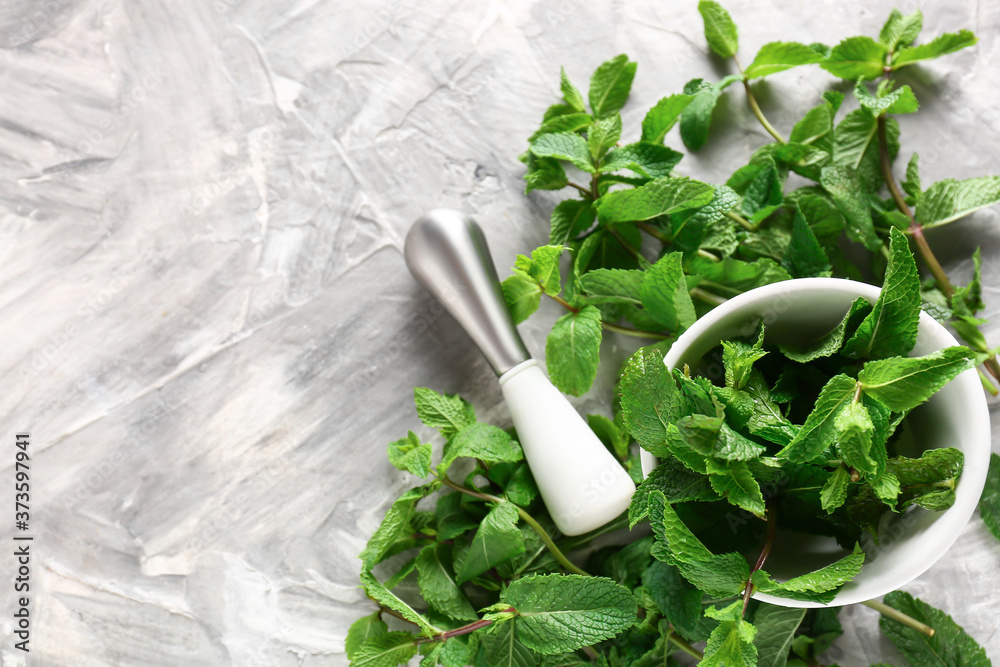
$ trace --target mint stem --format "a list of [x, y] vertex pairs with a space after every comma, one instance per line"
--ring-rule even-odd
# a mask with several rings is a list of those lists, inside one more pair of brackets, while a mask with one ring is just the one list
[[587, 198], [591, 198], [591, 191], [584, 187], [572, 182], [568, 182], [567, 185], [576, 189], [583, 193]]
[[[547, 548], [561, 565], [567, 570], [573, 573], [588, 576], [588, 573], [575, 565], [565, 556], [545, 530], [531, 515], [522, 508], [512, 503], [517, 510], [520, 517], [533, 528]], [[454, 482], [445, 475], [438, 475], [435, 471], [431, 471], [442, 483], [457, 491], [478, 499], [498, 504], [511, 502], [499, 497], [469, 489]]]
[[647, 223], [641, 222], [636, 222], [636, 227], [665, 244], [671, 244], [672, 240], [664, 234]]
[[[662, 340], [670, 339], [670, 336], [662, 333], [642, 331], [602, 321], [601, 326], [606, 330], [630, 336], [642, 338], [650, 338]], [[580, 309], [573, 306], [557, 295], [547, 295], [552, 299], [571, 312], [578, 313]]]
[[[483, 628], [490, 626], [495, 621], [487, 619], [481, 619], [469, 624], [429, 637], [420, 638], [415, 641], [415, 645], [419, 645], [434, 642], [443, 642], [453, 637], [469, 634]], [[505, 612], [515, 612], [516, 610], [513, 606], [502, 611]]]
[[[678, 636], [672, 626], [666, 637], [667, 641], [673, 643], [684, 652], [696, 659], [700, 661], [704, 659], [704, 654], [686, 641]], [[665, 646], [665, 653], [667, 652], [667, 648]]]
[[930, 637], [934, 637], [935, 631], [933, 628], [878, 600], [869, 600], [861, 603], [877, 611], [882, 615], [897, 621]]
[[716, 295], [696, 287], [690, 290], [691, 296], [711, 305], [716, 306], [721, 305], [727, 301], [726, 298]]
[[764, 544], [757, 560], [750, 572], [744, 593], [742, 615], [745, 615], [754, 587], [751, 581], [753, 574], [762, 568], [771, 550], [776, 533], [777, 527], [777, 513], [775, 508], [772, 504], [767, 510], [767, 530]]
[[755, 225], [739, 214], [732, 211], [727, 211], [724, 215], [739, 224], [748, 231], [755, 232], [759, 225]]
[[746, 91], [748, 102], [753, 112], [766, 131], [777, 141], [783, 144], [787, 143], [786, 141], [768, 121], [759, 107], [750, 85], [749, 80], [746, 76], [743, 68], [736, 56], [734, 54], [733, 58], [742, 76], [742, 82]]

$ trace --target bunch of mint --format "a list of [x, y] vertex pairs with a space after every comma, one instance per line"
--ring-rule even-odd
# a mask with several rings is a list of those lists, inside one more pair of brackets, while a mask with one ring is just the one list
[[[866, 528], [877, 541], [880, 517], [888, 511], [901, 512], [911, 505], [939, 511], [952, 506], [964, 455], [955, 448], [928, 449], [918, 458], [890, 455], [893, 437], [910, 411], [972, 365], [972, 352], [963, 346], [949, 347], [921, 357], [908, 357], [917, 339], [920, 285], [914, 260], [902, 232], [893, 228], [886, 281], [875, 304], [858, 297], [836, 327], [808, 345], [766, 344], [763, 324], [754, 341], [728, 340], [720, 344], [724, 386], [716, 386], [704, 377], [692, 377], [689, 369], [669, 371], [659, 350], [644, 347], [629, 360], [620, 382], [621, 411], [626, 427], [638, 444], [661, 460], [637, 489], [629, 509], [630, 526], [648, 518], [656, 536], [651, 555], [676, 567], [686, 579], [706, 594], [720, 599], [743, 594], [745, 608], [755, 590], [775, 596], [824, 603], [832, 602], [838, 589], [860, 572], [865, 556], [856, 543]], [[834, 563], [779, 583], [763, 569], [777, 529], [831, 536], [853, 552]], [[694, 524], [725, 553], [715, 554], [687, 527]], [[762, 521], [731, 520], [735, 508]], [[763, 542], [753, 567], [743, 558]]]
[[[566, 393], [583, 395], [594, 383], [603, 331], [661, 341], [636, 356], [663, 370], [658, 353], [703, 313], [741, 291], [791, 278], [832, 275], [891, 285], [909, 239], [930, 275], [912, 301], [954, 329], [971, 351], [950, 352], [956, 369], [974, 356], [986, 389], [995, 395], [1000, 366], [981, 332], [982, 291], [978, 251], [972, 279], [962, 287], [951, 284], [923, 233], [1000, 201], [1000, 177], [944, 180], [923, 188], [914, 154], [899, 185], [892, 164], [900, 150], [899, 127], [892, 115], [916, 111], [914, 92], [892, 80], [898, 70], [976, 43], [966, 30], [917, 43], [923, 15], [893, 11], [877, 39], [851, 36], [836, 45], [767, 43], [745, 69], [716, 83], [697, 79], [657, 103], [645, 116], [637, 141], [624, 142], [620, 114], [637, 69], [623, 54], [597, 67], [586, 98], [562, 72], [563, 102], [548, 109], [525, 154], [527, 191], [572, 189], [575, 196], [558, 203], [552, 213], [549, 244], [520, 257], [502, 289], [517, 322], [532, 315], [544, 294], [567, 309], [550, 333], [545, 356], [552, 380]], [[422, 667], [567, 666], [648, 667], [697, 660], [703, 665], [811, 667], [841, 633], [836, 608], [793, 609], [746, 599], [748, 583], [776, 592], [825, 596], [842, 573], [830, 571], [795, 584], [775, 582], [734, 552], [753, 550], [754, 530], [743, 531], [738, 549], [730, 526], [699, 525], [665, 473], [694, 477], [693, 492], [728, 499], [699, 505], [731, 506], [741, 474], [723, 473], [740, 460], [704, 454], [705, 475], [676, 462], [661, 466], [633, 501], [632, 520], [644, 513], [655, 530], [621, 543], [628, 516], [581, 537], [561, 536], [548, 516], [513, 432], [478, 422], [471, 406], [460, 398], [416, 389], [417, 415], [445, 441], [440, 452], [413, 431], [388, 447], [392, 464], [425, 480], [396, 499], [362, 554], [361, 584], [376, 610], [351, 625], [345, 648], [354, 667], [387, 667], [419, 661]], [[910, 467], [896, 467], [879, 445], [890, 440], [876, 401], [896, 420], [909, 406], [890, 407], [902, 376], [861, 374], [856, 368], [871, 430], [856, 407], [820, 424], [835, 446], [811, 461], [782, 460], [786, 470], [818, 468], [825, 477], [811, 511], [820, 524], [846, 512], [855, 527], [865, 522], [850, 510], [868, 497], [871, 516], [909, 504], [946, 505], [954, 476], [919, 461], [909, 464], [935, 474], [935, 494], [908, 485]], [[709, 185], [675, 173], [683, 154], [663, 144], [675, 124], [687, 149], [698, 150], [711, 135], [720, 95], [739, 80], [752, 111], [774, 141], [761, 147], [722, 185]], [[870, 605], [882, 612], [881, 629], [912, 665], [990, 665], [984, 651], [950, 617], [902, 591]], [[797, 457], [812, 456], [807, 414], [797, 430], [784, 423], [794, 402], [780, 400], [782, 385], [768, 384], [771, 402], [788, 406], [769, 417], [748, 405], [739, 392], [753, 395], [768, 359], [752, 362], [754, 341], [730, 351], [732, 387], [711, 389], [733, 431], [749, 441], [782, 431], [799, 441]], [[754, 96], [753, 81], [799, 66], [814, 64], [852, 83], [859, 107], [836, 120], [845, 95], [832, 89], [784, 136], [765, 118]], [[842, 341], [827, 340], [837, 354], [871, 365], [904, 354], [873, 327], [847, 321]], [[616, 401], [611, 418], [591, 414], [589, 424], [638, 481], [641, 475], [632, 431]], [[700, 1], [708, 44], [718, 56], [736, 59], [737, 27], [721, 5]], [[994, 456], [981, 508], [987, 526], [1000, 538], [1000, 458]], [[661, 373], [678, 390], [704, 386], [697, 380]], [[851, 357], [845, 343], [861, 335], [873, 348]], [[746, 466], [754, 480], [769, 474], [764, 456]], [[790, 172], [813, 182], [785, 192]], [[824, 351], [778, 350], [794, 361]], [[845, 557], [845, 570], [857, 569], [859, 553]], [[903, 270], [912, 295], [912, 262]], [[870, 322], [861, 303], [857, 318]]]

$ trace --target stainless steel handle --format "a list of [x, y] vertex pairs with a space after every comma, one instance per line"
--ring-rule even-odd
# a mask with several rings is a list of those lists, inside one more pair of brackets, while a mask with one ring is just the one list
[[445, 307], [474, 340], [495, 372], [499, 376], [530, 357], [508, 311], [485, 237], [480, 227], [470, 218], [455, 210], [434, 209], [416, 221], [407, 234], [404, 249], [405, 260], [410, 271]]

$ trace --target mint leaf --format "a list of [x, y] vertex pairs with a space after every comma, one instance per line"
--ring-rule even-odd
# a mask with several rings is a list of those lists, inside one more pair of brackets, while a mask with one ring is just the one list
[[[441, 633], [441, 629], [431, 623], [424, 617], [390, 591], [368, 570], [362, 570], [360, 579], [367, 595], [380, 604], [396, 612], [405, 619], [419, 626], [423, 634], [428, 636]], [[357, 651], [360, 655], [361, 648]], [[408, 635], [411, 639], [413, 635]]]
[[463, 494], [456, 492], [441, 495], [436, 503], [435, 514], [437, 521], [436, 529], [438, 539], [443, 540], [451, 539], [478, 526], [480, 517], [469, 512], [463, 503]]
[[[782, 182], [773, 159], [767, 159], [759, 163], [752, 163], [741, 169], [732, 177], [727, 184], [744, 197], [741, 206], [741, 213], [753, 222], [759, 222], [776, 210], [783, 202]], [[743, 179], [742, 183], [736, 182]]]
[[388, 446], [388, 457], [391, 464], [401, 470], [405, 470], [420, 477], [427, 477], [430, 471], [432, 448], [429, 443], [421, 443], [418, 436], [410, 430], [406, 438], [395, 441]]
[[973, 367], [974, 353], [966, 347], [956, 346], [943, 349], [926, 356], [883, 359], [866, 363], [860, 372], [858, 377], [865, 393], [879, 400], [892, 411], [905, 412], [924, 402], [960, 373]]
[[840, 457], [846, 465], [868, 475], [875, 475], [879, 473], [878, 465], [870, 455], [873, 443], [874, 426], [867, 410], [860, 402], [852, 402], [837, 414], [834, 420], [835, 432], [835, 447]]
[[588, 229], [594, 223], [595, 215], [591, 202], [578, 199], [568, 199], [557, 204], [552, 213], [550, 221], [550, 231], [549, 244], [553, 246], [564, 246]]
[[396, 545], [403, 541], [412, 531], [410, 522], [414, 515], [417, 501], [433, 492], [439, 484], [434, 482], [426, 485], [409, 489], [394, 502], [378, 527], [359, 556], [364, 563], [366, 568], [370, 568], [383, 560], [394, 552]]
[[710, 0], [701, 0], [698, 4], [698, 10], [704, 20], [704, 31], [707, 42], [713, 51], [722, 58], [728, 58], [734, 56], [738, 49], [738, 30], [729, 13], [719, 4]]
[[873, 97], [865, 84], [859, 79], [855, 87], [855, 94], [862, 107], [874, 116], [878, 116], [884, 113], [911, 113], [917, 111], [918, 103], [909, 86], [905, 85], [880, 97]]
[[680, 127], [680, 132], [683, 143], [690, 151], [696, 151], [702, 147], [707, 140], [708, 134], [712, 119], [712, 115], [721, 91], [720, 87], [700, 79], [693, 79], [684, 86], [683, 93], [694, 97], [681, 114]]
[[847, 497], [847, 489], [850, 482], [850, 473], [844, 466], [838, 466], [833, 473], [828, 479], [821, 490], [820, 496], [822, 508], [828, 513], [832, 513], [834, 510], [843, 505]]
[[758, 650], [757, 667], [786, 667], [795, 635], [805, 616], [807, 609], [783, 607], [762, 603], [754, 615], [754, 624], [758, 629], [753, 641]]
[[567, 75], [564, 66], [560, 71], [560, 89], [566, 103], [575, 111], [583, 113], [586, 109], [582, 95], [579, 91], [570, 81]]
[[960, 181], [946, 179], [933, 184], [921, 195], [915, 211], [916, 220], [925, 227], [936, 227], [949, 223], [973, 212], [1000, 203], [1000, 176], [984, 176]]
[[767, 351], [762, 349], [763, 331], [757, 344], [752, 345], [739, 341], [722, 341], [726, 386], [738, 390], [743, 388], [748, 380], [754, 363], [767, 355]]
[[787, 271], [770, 258], [762, 258], [751, 262], [747, 262], [730, 257], [718, 262], [702, 257], [693, 257], [688, 262], [688, 274], [728, 287], [741, 292], [760, 286], [791, 279]]
[[629, 508], [629, 528], [633, 527], [648, 515], [651, 492], [656, 491], [662, 494], [666, 502], [671, 503], [694, 501], [715, 501], [721, 497], [711, 486], [708, 477], [690, 471], [684, 466], [673, 459], [663, 459], [638, 486], [632, 498]]
[[620, 414], [614, 421], [602, 415], [592, 414], [587, 417], [588, 425], [598, 438], [620, 459], [627, 459], [630, 441], [627, 430], [622, 422]]
[[456, 563], [456, 582], [463, 583], [504, 561], [525, 552], [525, 544], [517, 525], [519, 515], [516, 507], [511, 502], [502, 502], [495, 505], [481, 522], [468, 550], [461, 555], [460, 562]]
[[541, 136], [547, 134], [562, 132], [576, 132], [587, 128], [593, 124], [593, 119], [589, 114], [583, 113], [572, 113], [564, 115], [556, 116], [544, 122], [529, 138], [529, 143]]
[[579, 299], [584, 302], [592, 304], [603, 303], [610, 303], [629, 304], [637, 306], [641, 305], [641, 299], [640, 292], [645, 272], [640, 270], [612, 269], [594, 269], [583, 274], [579, 279], [581, 289], [584, 294]]
[[[729, 503], [763, 518], [765, 511], [765, 503], [759, 484], [753, 476], [746, 462], [742, 460], [730, 460], [723, 464], [710, 460], [708, 464], [711, 488], [724, 497]], [[763, 452], [762, 446], [756, 455]], [[744, 439], [748, 443], [752, 442]]]
[[368, 640], [388, 633], [388, 626], [381, 619], [381, 612], [378, 611], [370, 615], [361, 617], [350, 626], [345, 641], [345, 652], [349, 660], [352, 659], [360, 646]]
[[742, 618], [742, 601], [738, 600], [720, 611], [711, 606], [705, 610], [705, 615], [722, 622], [712, 631], [704, 651], [704, 659], [699, 663], [699, 667], [756, 667], [758, 650], [754, 642], [757, 628]]
[[990, 457], [989, 469], [983, 493], [979, 503], [980, 513], [986, 526], [995, 537], [1000, 541], [1000, 456], [994, 453]]
[[914, 47], [910, 47], [899, 49], [893, 57], [892, 66], [894, 70], [919, 61], [936, 58], [943, 55], [948, 54], [973, 45], [978, 41], [974, 34], [967, 30], [960, 30], [959, 32], [942, 34], [930, 42]]
[[363, 643], [355, 652], [354, 656], [351, 660], [351, 667], [396, 667], [396, 665], [405, 664], [417, 654], [417, 646], [414, 635], [406, 632], [388, 632], [372, 638]]
[[882, 245], [875, 232], [870, 210], [867, 200], [858, 197], [858, 193], [863, 192], [864, 188], [857, 172], [853, 168], [842, 166], [829, 166], [822, 169], [820, 180], [823, 187], [829, 194], [847, 222], [845, 229], [849, 238], [866, 246], [869, 250], [876, 251]]
[[664, 364], [662, 351], [651, 347], [641, 348], [628, 359], [619, 384], [623, 419], [631, 435], [643, 447], [659, 445], [666, 441], [668, 428], [680, 417], [683, 404], [683, 399], [671, 373]]
[[555, 132], [541, 135], [531, 142], [529, 147], [532, 154], [541, 158], [551, 158], [568, 161], [578, 168], [589, 173], [596, 172], [586, 140], [574, 132]]
[[821, 67], [835, 76], [851, 80], [856, 80], [860, 77], [867, 79], [874, 79], [882, 75], [885, 62], [885, 57], [888, 51], [885, 46], [866, 36], [849, 37], [834, 46], [828, 58], [821, 63]]
[[595, 118], [603, 118], [618, 112], [624, 105], [629, 94], [637, 66], [636, 62], [630, 62], [625, 54], [621, 54], [602, 64], [595, 70], [590, 81], [589, 100]]
[[439, 394], [430, 389], [418, 386], [414, 391], [414, 397], [418, 416], [425, 425], [436, 429], [447, 438], [475, 421], [474, 409], [467, 402], [456, 395]]
[[768, 573], [762, 570], [755, 571], [750, 579], [758, 591], [778, 597], [819, 602], [825, 604], [830, 602], [835, 596], [838, 589], [845, 583], [854, 578], [860, 570], [864, 561], [864, 553], [856, 545], [853, 553], [831, 564], [812, 572], [781, 582], [774, 581]]
[[736, 552], [719, 555], [713, 554], [695, 537], [660, 493], [654, 490], [650, 494], [649, 512], [650, 522], [657, 540], [652, 552], [655, 558], [675, 565], [685, 578], [699, 589], [712, 596], [726, 598], [740, 593], [749, 577], [749, 567], [745, 559]]
[[523, 459], [523, 452], [519, 444], [504, 430], [492, 425], [481, 423], [475, 423], [464, 428], [446, 443], [442, 462], [438, 467], [439, 471], [446, 471], [453, 461], [459, 457], [476, 458], [488, 463], [518, 461]]
[[636, 622], [637, 605], [631, 591], [610, 579], [575, 575], [548, 574], [523, 577], [512, 582], [505, 591], [504, 599], [519, 612], [514, 620], [521, 642], [533, 651], [543, 654], [555, 654], [578, 649], [611, 638], [625, 630]]
[[872, 311], [865, 319], [851, 338], [844, 345], [843, 354], [855, 358], [880, 358], [905, 355], [912, 349], [916, 340], [921, 302], [919, 279], [915, 262], [905, 235], [893, 227], [890, 231], [890, 255], [883, 287]]
[[834, 112], [833, 107], [829, 102], [825, 102], [809, 110], [793, 128], [789, 137], [790, 142], [802, 144], [810, 144], [830, 134], [833, 130], [833, 120]]
[[683, 578], [677, 568], [661, 561], [654, 560], [642, 574], [642, 584], [666, 620], [677, 629], [682, 636], [692, 641], [702, 641], [707, 639], [711, 629], [711, 621], [702, 617], [702, 593]]
[[600, 221], [607, 223], [641, 221], [701, 207], [709, 203], [714, 195], [714, 189], [707, 184], [684, 177], [658, 179], [636, 188], [611, 192], [598, 199], [597, 210]]
[[520, 641], [516, 625], [512, 621], [498, 624], [495, 623], [483, 637], [483, 648], [490, 661], [490, 665], [497, 665], [501, 667], [534, 667], [539, 664], [538, 657]]
[[680, 332], [692, 325], [697, 317], [686, 282], [682, 265], [683, 259], [682, 253], [677, 252], [664, 255], [646, 271], [640, 290], [642, 304], [650, 316], [660, 325], [672, 331]]
[[681, 114], [694, 99], [693, 95], [681, 94], [676, 94], [660, 99], [647, 113], [642, 123], [641, 141], [657, 144], [662, 144], [666, 135], [679, 119]]
[[546, 345], [546, 362], [549, 374], [553, 382], [561, 391], [576, 396], [580, 396], [590, 389], [596, 375], [599, 359], [599, 353], [602, 336], [600, 311], [596, 307], [588, 305], [576, 313], [568, 313], [557, 320], [547, 338]]
[[438, 543], [425, 546], [420, 552], [416, 560], [416, 564], [421, 595], [434, 610], [454, 620], [478, 620], [478, 615], [457, 584], [453, 571], [452, 548], [449, 544]]
[[616, 113], [605, 118], [601, 118], [595, 121], [588, 132], [587, 144], [595, 164], [604, 156], [606, 152], [618, 142], [621, 136], [622, 128], [622, 120], [620, 115]]
[[526, 320], [539, 308], [541, 296], [543, 292], [540, 285], [523, 271], [515, 270], [512, 275], [505, 279], [501, 284], [501, 288], [507, 307], [511, 314], [514, 324], [518, 324]]
[[537, 283], [546, 294], [554, 296], [561, 291], [561, 281], [559, 267], [559, 260], [562, 253], [566, 248], [562, 246], [547, 245], [536, 248], [531, 254], [530, 258], [522, 254], [516, 257], [514, 270], [523, 272]]
[[776, 455], [781, 458], [797, 463], [806, 463], [820, 456], [833, 440], [835, 429], [835, 418], [855, 395], [857, 383], [854, 379], [844, 374], [839, 374], [830, 379], [822, 389], [814, 407], [796, 437]]
[[750, 79], [766, 76], [802, 65], [818, 63], [824, 61], [824, 56], [809, 46], [794, 42], [771, 42], [761, 47], [754, 60], [745, 70], [745, 75]]
[[673, 169], [684, 155], [667, 147], [657, 144], [642, 142], [638, 142], [614, 149], [607, 156], [601, 168], [601, 172], [611, 172], [623, 169], [628, 169], [643, 177], [656, 179], [670, 176]]
[[850, 310], [835, 328], [814, 342], [804, 346], [796, 346], [785, 344], [779, 344], [778, 348], [785, 356], [794, 361], [804, 364], [817, 359], [831, 356], [841, 349], [848, 324], [856, 314], [862, 313], [871, 307], [865, 299], [859, 297], [853, 302]]
[[950, 616], [903, 591], [894, 591], [883, 598], [884, 603], [935, 629], [934, 637], [929, 637], [899, 622], [884, 616], [880, 617], [879, 624], [883, 632], [914, 667], [922, 667], [926, 665], [939, 665], [969, 667], [989, 667], [991, 663], [984, 650]]
[[888, 50], [894, 51], [897, 46], [907, 47], [915, 40], [922, 28], [923, 22], [923, 14], [919, 9], [908, 15], [903, 15], [898, 9], [893, 8], [888, 19], [880, 31], [879, 40]]
[[566, 187], [568, 183], [568, 178], [562, 165], [555, 158], [541, 158], [536, 156], [529, 151], [524, 158], [527, 168], [524, 178], [526, 182], [525, 194], [529, 193], [534, 190], [556, 190]]

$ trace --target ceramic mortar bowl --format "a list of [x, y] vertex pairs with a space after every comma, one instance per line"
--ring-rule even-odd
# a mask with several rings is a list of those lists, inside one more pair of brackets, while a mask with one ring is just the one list
[[[863, 602], [901, 588], [930, 568], [952, 546], [974, 511], [984, 487], [991, 449], [990, 420], [985, 394], [974, 368], [962, 373], [909, 416], [918, 445], [900, 454], [918, 457], [923, 450], [952, 446], [962, 451], [965, 459], [953, 506], [942, 513], [918, 508], [882, 519], [878, 546], [868, 540], [865, 565], [855, 579], [844, 586], [828, 606], [839, 606]], [[664, 359], [668, 368], [696, 367], [723, 339], [752, 335], [759, 320], [765, 323], [768, 342], [806, 344], [836, 327], [857, 297], [864, 297], [874, 305], [881, 291], [878, 287], [854, 281], [830, 278], [807, 278], [776, 283], [748, 291], [711, 310], [678, 338]], [[832, 538], [779, 531], [765, 568], [777, 579], [783, 581], [829, 563], [847, 554]], [[911, 354], [918, 357], [958, 343], [948, 330], [926, 313], [921, 311], [917, 342]], [[789, 607], [819, 607], [818, 603], [791, 600], [758, 593], [753, 597], [772, 604]], [[641, 461], [644, 477], [656, 466], [657, 459], [643, 449]]]

